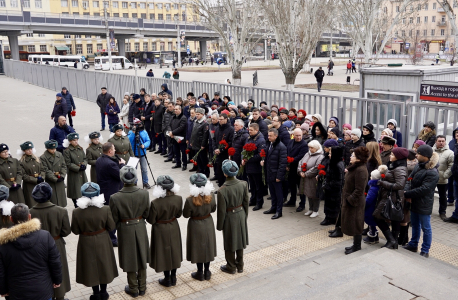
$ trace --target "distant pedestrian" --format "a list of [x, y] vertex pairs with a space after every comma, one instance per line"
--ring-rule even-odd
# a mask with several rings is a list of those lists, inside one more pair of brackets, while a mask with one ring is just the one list
[[438, 54], [435, 56], [436, 64], [438, 64], [440, 59], [440, 55]]
[[351, 73], [351, 71], [352, 65], [351, 60], [349, 60], [346, 66], [346, 74]]
[[316, 79], [317, 83], [318, 92], [322, 91], [321, 90], [321, 86], [322, 86], [323, 79], [325, 75], [324, 70], [323, 72], [322, 67], [319, 67], [319, 69], [315, 71], [314, 75]]
[[62, 87], [62, 89], [61, 94], [63, 99], [65, 99], [67, 107], [67, 114], [70, 126], [73, 127], [72, 112], [76, 110], [76, 108], [74, 100], [72, 96], [66, 87]]
[[352, 60], [352, 74], [353, 72], [356, 73], [356, 61], [354, 57]]
[[78, 66], [78, 61], [77, 59], [74, 63], [74, 68], [76, 69]]
[[96, 102], [100, 109], [101, 117], [101, 131], [105, 130], [105, 114], [106, 116], [105, 110], [110, 98], [112, 97], [111, 94], [107, 93], [107, 89], [106, 87], [102, 87], [101, 90], [101, 94], [98, 95]]
[[173, 76], [174, 79], [179, 80], [179, 73], [177, 69], [175, 69], [172, 76]]
[[330, 76], [334, 74], [333, 73], [334, 62], [330, 59], [328, 63], [328, 74], [326, 74]]
[[64, 99], [63, 98], [61, 93], [57, 93], [56, 95], [56, 99], [51, 116], [51, 119], [54, 120], [55, 123], [57, 123], [60, 116], [67, 116], [68, 111], [67, 104], [66, 100]]
[[169, 72], [165, 71], [164, 72], [164, 73], [162, 77], [163, 78], [165, 78], [170, 79], [171, 75]]
[[150, 69], [146, 74], [147, 77], [154, 77], [154, 74], [152, 69]]

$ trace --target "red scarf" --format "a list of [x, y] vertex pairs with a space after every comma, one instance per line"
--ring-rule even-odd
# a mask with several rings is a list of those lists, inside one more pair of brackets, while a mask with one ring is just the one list
[[289, 120], [293, 120], [296, 119], [296, 116], [288, 116]]

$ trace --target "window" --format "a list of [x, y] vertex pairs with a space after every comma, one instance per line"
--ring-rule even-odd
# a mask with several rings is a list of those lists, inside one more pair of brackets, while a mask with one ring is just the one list
[[402, 30], [401, 32], [401, 36], [404, 37], [405, 37], [405, 30]]
[[76, 44], [76, 54], [81, 54], [83, 53], [82, 48], [82, 44]]
[[413, 30], [409, 30], [409, 37], [412, 37], [413, 33]]
[[131, 51], [131, 46], [130, 42], [127, 42], [126, 45], [126, 51], [129, 52]]
[[26, 37], [33, 37], [33, 33], [28, 33], [27, 32]]
[[75, 39], [80, 39], [81, 37], [81, 35], [75, 35], [75, 37], [74, 35]]
[[0, 7], [6, 7], [6, 5], [5, 0], [0, 0]]
[[114, 13], [113, 16], [115, 17], [119, 17], [119, 13]]
[[40, 0], [35, 0], [35, 8], [42, 8], [42, 1]]
[[412, 24], [413, 22], [413, 17], [410, 17], [409, 19], [409, 23]]
[[400, 12], [400, 7], [398, 6], [396, 6], [396, 12]]
[[416, 30], [416, 36], [420, 36], [420, 30]]
[[10, 0], [10, 6], [13, 7], [18, 7], [18, 0]]
[[131, 7], [132, 9], [136, 9], [137, 7], [137, 3], [135, 2], [131, 2]]
[[40, 45], [40, 52], [47, 52], [47, 45]]
[[163, 20], [163, 14], [158, 14], [158, 20]]
[[132, 18], [135, 18], [133, 19], [137, 18], [137, 13], [132, 13]]
[[446, 20], [445, 16], [442, 16], [441, 21], [443, 23], [447, 22], [446, 21]]
[[94, 13], [93, 16], [100, 16], [100, 13]]
[[27, 50], [29, 52], [35, 52], [35, 45], [28, 45]]
[[89, 1], [82, 1], [82, 6], [85, 10], [86, 9], [89, 7]]
[[417, 17], [417, 21], [416, 21], [418, 25], [421, 21], [420, 17]]
[[441, 29], [440, 35], [443, 36], [445, 36], [445, 29]]
[[152, 51], [157, 51], [157, 43], [156, 42], [152, 42]]
[[166, 14], [166, 19], [167, 21], [171, 21], [171, 14]]
[[122, 2], [122, 8], [128, 8], [128, 2]]
[[69, 35], [64, 35], [65, 40], [66, 39], [70, 39], [72, 37]]
[[395, 37], [399, 36], [398, 35], [398, 31], [395, 31]]
[[93, 7], [95, 8], [99, 8], [99, 1], [93, 1]]
[[63, 12], [60, 14], [65, 15], [69, 15], [69, 12]]
[[436, 2], [434, 2], [433, 5], [433, 10], [437, 9], [436, 8]]
[[61, 7], [68, 7], [68, 0], [61, 0]]
[[171, 51], [173, 50], [173, 43], [172, 42], [168, 42], [168, 50]]
[[427, 34], [427, 30], [425, 30], [427, 29], [423, 30], [423, 36], [425, 36], [426, 38]]
[[191, 16], [193, 17], [193, 22], [197, 22], [197, 16], [195, 15]]
[[38, 34], [38, 37], [45, 37], [45, 34]]
[[149, 8], [150, 9], [154, 9], [154, 3], [150, 3], [148, 4]]
[[405, 24], [405, 18], [402, 19], [402, 24]]
[[140, 9], [146, 9], [146, 3], [140, 3], [139, 5]]
[[436, 19], [436, 17], [434, 16], [432, 16], [432, 23], [435, 23]]
[[427, 23], [428, 21], [428, 16], [425, 16], [424, 19], [424, 23]]
[[417, 9], [417, 11], [421, 11], [421, 4], [418, 4]]
[[157, 6], [158, 9], [162, 9], [163, 7], [164, 6], [160, 3], [158, 3]]
[[414, 10], [413, 6], [410, 6], [410, 12], [413, 12]]
[[148, 51], [148, 42], [143, 42], [143, 51]]
[[97, 51], [104, 49], [103, 48], [103, 44], [97, 44]]
[[166, 10], [169, 11], [170, 9], [170, 5], [171, 4], [167, 3], [165, 5]]
[[150, 14], [150, 18], [151, 20], [155, 20], [155, 14]]
[[140, 43], [134, 43], [134, 50], [135, 52], [139, 52], [140, 50]]
[[118, 1], [113, 1], [112, 4], [113, 9], [114, 8], [118, 8]]
[[73, 15], [79, 15], [79, 12], [73, 12]]
[[72, 7], [78, 7], [78, 0], [73, 0], [71, 1], [72, 3]]
[[87, 54], [93, 54], [93, 45], [92, 44], [88, 44], [86, 45], [87, 49]]
[[173, 20], [176, 21], [178, 21], [178, 14], [174, 14]]
[[182, 4], [181, 7], [182, 10], [186, 10], [186, 5], [184, 4]]
[[128, 13], [123, 13], [123, 18], [129, 18], [129, 17]]
[[105, 8], [109, 8], [109, 2], [107, 1], [103, 1], [103, 7]]
[[30, 8], [30, 0], [22, 0], [23, 7], [26, 8]]
[[431, 36], [435, 36], [435, 29], [432, 29], [431, 32]]
[[427, 2], [424, 6], [424, 9], [427, 10], [428, 10], [428, 4]]
[[160, 51], [165, 51], [165, 42], [160, 42]]
[[10, 50], [9, 46], [4, 46], [4, 51], [10, 51]]
[[451, 31], [451, 35], [454, 35], [454, 32], [452, 28]]
[[83, 15], [90, 15], [90, 13], [88, 12], [83, 12]]

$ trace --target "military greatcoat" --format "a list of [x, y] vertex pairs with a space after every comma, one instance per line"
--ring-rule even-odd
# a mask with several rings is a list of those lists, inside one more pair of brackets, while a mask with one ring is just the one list
[[69, 145], [68, 149], [65, 149], [63, 153], [68, 170], [67, 185], [67, 197], [73, 199], [77, 199], [82, 197], [81, 190], [82, 185], [88, 181], [87, 179], [85, 170], [80, 171], [80, 165], [83, 164], [87, 166], [87, 161], [86, 156], [83, 149], [79, 145], [75, 147], [73, 145]]
[[65, 188], [65, 184], [63, 180], [67, 174], [67, 168], [63, 154], [57, 151], [53, 154], [46, 150], [40, 158], [42, 166], [45, 172], [45, 181], [53, 188], [52, 196], [50, 201], [55, 204], [62, 207], [67, 207], [67, 198]]
[[127, 136], [123, 136], [119, 137], [115, 135], [113, 137], [108, 140], [108, 142], [110, 142], [114, 145], [116, 153], [119, 157], [124, 159], [127, 163], [130, 157], [134, 157], [134, 154], [128, 137]]
[[97, 183], [96, 164], [97, 159], [101, 156], [103, 152], [102, 150], [102, 146], [100, 143], [96, 145], [91, 143], [91, 144], [86, 150], [86, 158], [88, 162], [89, 165], [91, 166], [90, 175], [91, 182]]
[[[22, 170], [19, 162], [16, 158], [9, 157], [6, 159], [0, 158], [0, 185], [3, 185], [9, 188], [15, 183], [22, 185]], [[16, 204], [19, 203], [25, 203], [24, 195], [22, 189], [18, 188], [19, 189], [9, 191], [9, 200]]]
[[41, 164], [37, 159], [32, 156], [26, 155], [20, 162], [22, 172], [23, 176], [23, 188], [24, 198], [27, 205], [30, 209], [31, 208], [38, 203], [33, 199], [32, 194], [33, 189], [37, 184], [37, 179], [40, 175], [45, 180], [45, 173], [44, 169]]

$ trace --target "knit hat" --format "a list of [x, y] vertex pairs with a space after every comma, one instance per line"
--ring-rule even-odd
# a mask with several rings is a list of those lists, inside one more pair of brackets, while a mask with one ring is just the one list
[[416, 152], [413, 150], [409, 150], [409, 154], [407, 158], [409, 160], [414, 160], [416, 157]]
[[381, 140], [381, 143], [386, 144], [392, 146], [394, 146], [396, 144], [396, 140], [393, 138], [388, 136], [384, 136]]
[[266, 106], [267, 106], [267, 102], [265, 101], [261, 101], [260, 104], [261, 107], [265, 105]]
[[122, 125], [118, 123], [119, 124], [116, 124], [113, 126], [111, 131], [114, 133], [118, 130], [123, 130], [123, 126]]
[[82, 196], [89, 198], [92, 198], [100, 195], [100, 186], [96, 183], [90, 182], [86, 182], [86, 183], [82, 185], [81, 190]]
[[332, 132], [338, 137], [340, 136], [340, 129], [339, 131], [338, 127], [334, 127], [329, 130]]
[[394, 119], [390, 119], [387, 121], [387, 125], [391, 123], [392, 124], [396, 127], [397, 127], [397, 121]]
[[49, 201], [51, 198], [53, 190], [49, 184], [45, 182], [41, 182], [41, 183], [36, 185], [33, 189], [32, 194], [33, 199], [37, 202], [39, 203], [43, 203]]
[[310, 127], [308, 126], [310, 125], [304, 122], [300, 127], [301, 130], [306, 130], [308, 132]]
[[393, 136], [393, 132], [388, 128], [385, 128], [382, 132], [383, 134], [384, 132], [386, 136], [390, 136], [391, 137]]
[[215, 101], [212, 102], [212, 106], [213, 105], [219, 106], [219, 102], [215, 100]]
[[398, 160], [405, 159], [409, 156], [409, 150], [405, 148], [399, 147], [395, 148], [392, 151], [393, 154]]
[[132, 98], [134, 99], [132, 100], [135, 100], [140, 99], [140, 95], [138, 94], [134, 94]]
[[328, 120], [330, 121], [334, 121], [334, 122], [336, 125], [337, 127], [339, 125], [339, 121], [337, 117], [332, 117]]
[[419, 146], [425, 145], [427, 144], [423, 141], [421, 140], [417, 140], [413, 143], [416, 144]]
[[318, 121], [318, 122], [322, 123], [322, 116], [319, 114], [315, 114], [311, 117], [315, 117]]
[[15, 205], [14, 202], [5, 200], [1, 200], [3, 201], [0, 201], [0, 208], [2, 211], [2, 215], [5, 216], [10, 216], [11, 214], [11, 210], [14, 206]]
[[426, 122], [423, 126], [424, 127], [428, 127], [432, 130], [435, 130], [435, 126], [436, 128], [435, 124], [431, 121]]
[[62, 97], [62, 94], [61, 93], [57, 93], [56, 96], [57, 97]]
[[267, 117], [267, 113], [265, 111], [261, 111], [260, 114], [263, 119], [266, 119]]
[[171, 190], [174, 186], [175, 184], [173, 179], [168, 175], [162, 175], [158, 177], [157, 181], [157, 185], [158, 185], [164, 189], [167, 190]]
[[1, 145], [0, 143], [0, 152], [2, 152], [6, 150], [9, 150], [9, 148], [6, 144], [2, 143]]
[[249, 109], [245, 108], [241, 109], [241, 112], [246, 116], [248, 116], [249, 112]]
[[313, 120], [313, 119], [311, 115], [307, 115], [306, 117], [305, 115], [305, 119], [310, 121], [311, 123]]
[[433, 154], [433, 150], [431, 146], [424, 144], [426, 145], [421, 145], [417, 150], [417, 154], [421, 155], [428, 158], [431, 158]]
[[371, 132], [372, 133], [374, 128], [373, 124], [369, 123], [366, 124], [362, 127], [365, 128]]
[[197, 185], [195, 186], [200, 187], [205, 186], [205, 185], [207, 182], [207, 178], [204, 174], [200, 173], [195, 173], [190, 176], [190, 183], [193, 185]]
[[239, 169], [238, 165], [234, 161], [226, 159], [226, 160], [223, 161], [222, 165], [222, 169], [223, 173], [229, 177], [233, 177], [236, 176], [239, 170]]
[[0, 200], [7, 200], [9, 197], [9, 188], [3, 185], [0, 185]]
[[305, 110], [301, 109], [300, 110], [299, 108], [298, 113], [301, 112], [302, 113], [304, 117], [308, 115], [307, 114]]
[[29, 149], [33, 149], [34, 147], [33, 143], [29, 141], [28, 141], [24, 142], [24, 143], [20, 145], [21, 150], [24, 151], [28, 150]]
[[352, 130], [351, 133], [353, 135], [355, 135], [359, 138], [361, 138], [361, 130], [358, 128], [356, 128]]
[[288, 128], [288, 129], [292, 127], [293, 123], [293, 121], [292, 123], [289, 119], [288, 121], [285, 121], [282, 125], [287, 128]]
[[371, 178], [369, 179], [374, 180], [379, 180], [381, 178], [381, 174], [379, 170], [376, 169], [371, 172]]
[[274, 111], [278, 114], [279, 112], [278, 108], [274, 107], [272, 107], [271, 110], [271, 112]]
[[196, 108], [195, 111], [196, 113], [205, 114], [205, 109], [200, 107]]
[[342, 128], [344, 129], [345, 128], [349, 128], [347, 129], [352, 130], [352, 128], [351, 124], [346, 123], [344, 124], [343, 124]]
[[58, 142], [54, 140], [49, 140], [44, 143], [45, 144], [45, 148], [48, 149], [56, 149], [58, 145]]
[[329, 139], [325, 141], [323, 145], [323, 147], [330, 148], [334, 146], [338, 146], [338, 142], [336, 140], [332, 139]]
[[67, 135], [67, 140], [70, 141], [77, 139], [79, 139], [79, 134], [77, 133], [71, 133]]
[[120, 177], [121, 181], [125, 184], [134, 184], [137, 180], [137, 174], [136, 169], [130, 166], [123, 166], [120, 171]]

